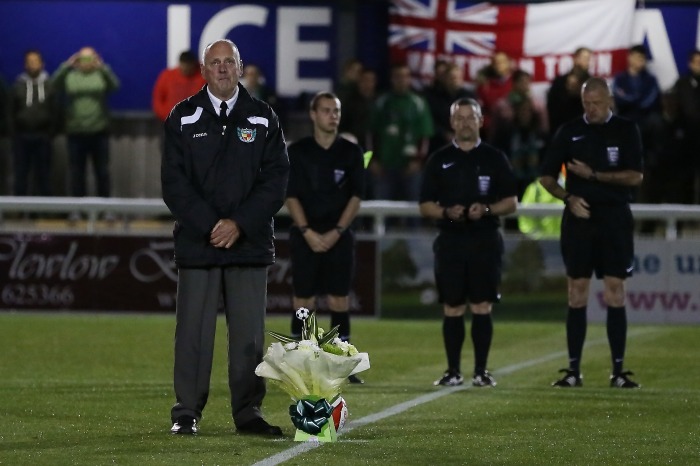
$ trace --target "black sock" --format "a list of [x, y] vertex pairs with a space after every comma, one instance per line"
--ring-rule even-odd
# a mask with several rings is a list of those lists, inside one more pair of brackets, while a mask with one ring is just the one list
[[463, 316], [444, 316], [442, 330], [448, 365], [448, 370], [452, 371], [461, 372], [461, 352], [465, 336], [465, 325]]
[[622, 373], [623, 363], [625, 352], [627, 328], [626, 311], [626, 307], [613, 307], [609, 306], [607, 309], [607, 318], [606, 322], [607, 328], [607, 334], [611, 352], [612, 366], [612, 373], [615, 375]]
[[337, 325], [339, 326], [339, 337], [342, 341], [346, 341], [346, 342], [350, 340], [350, 317], [348, 311], [342, 312], [336, 312], [334, 310], [331, 314], [331, 329]]
[[474, 372], [481, 375], [486, 369], [487, 363], [493, 332], [493, 325], [490, 312], [489, 314], [472, 314], [471, 336], [474, 349], [474, 357], [475, 365]]
[[570, 307], [568, 309], [566, 324], [566, 330], [569, 360], [569, 369], [580, 375], [580, 366], [584, 342], [585, 342], [587, 327], [587, 307], [574, 308]]
[[300, 338], [302, 334], [303, 321], [302, 320], [297, 318], [295, 313], [296, 312], [292, 313], [291, 328], [291, 336], [296, 338]]

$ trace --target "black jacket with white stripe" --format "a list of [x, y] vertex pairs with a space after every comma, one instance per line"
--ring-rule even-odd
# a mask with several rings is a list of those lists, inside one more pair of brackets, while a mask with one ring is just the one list
[[[175, 260], [178, 267], [200, 267], [234, 265], [268, 265], [274, 263], [273, 218], [284, 202], [289, 170], [289, 162], [283, 133], [277, 116], [267, 104], [253, 97], [239, 84], [237, 101], [225, 121], [220, 120], [210, 100], [205, 86], [200, 92], [176, 105], [165, 122], [165, 134], [161, 176], [163, 198], [176, 220], [174, 231], [175, 245]], [[224, 218], [235, 220], [242, 234], [230, 249], [216, 248], [209, 244], [210, 233], [217, 221]]]

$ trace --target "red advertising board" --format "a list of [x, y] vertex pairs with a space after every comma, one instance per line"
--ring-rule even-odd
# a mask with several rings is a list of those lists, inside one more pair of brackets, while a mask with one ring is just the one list
[[[173, 260], [173, 240], [165, 237], [99, 235], [30, 234], [2, 234], [0, 238], [0, 309], [9, 310], [152, 311], [174, 311], [177, 273]], [[371, 315], [375, 313], [376, 282], [375, 275], [375, 241], [358, 241], [356, 277], [351, 298], [353, 313]], [[277, 239], [277, 261], [268, 271], [268, 313], [285, 313], [291, 310], [291, 272], [287, 239]]]

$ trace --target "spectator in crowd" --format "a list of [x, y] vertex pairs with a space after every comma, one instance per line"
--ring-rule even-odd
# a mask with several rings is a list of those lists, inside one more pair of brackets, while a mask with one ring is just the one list
[[351, 58], [344, 63], [342, 69], [340, 78], [335, 90], [335, 94], [337, 95], [341, 102], [347, 101], [350, 96], [356, 94], [359, 79], [364, 67], [363, 63], [358, 58]]
[[636, 122], [643, 131], [644, 123], [652, 116], [658, 116], [660, 109], [660, 100], [661, 92], [656, 78], [647, 68], [647, 59], [646, 50], [643, 45], [635, 45], [629, 49], [627, 57], [627, 69], [615, 75], [612, 83], [615, 106], [618, 114]]
[[535, 105], [531, 99], [527, 98], [515, 102], [509, 111], [513, 112], [512, 120], [494, 120], [500, 122], [494, 128], [494, 134], [492, 138], [492, 144], [506, 153], [511, 163], [517, 182], [517, 192], [518, 200], [521, 200], [527, 186], [537, 177], [541, 154], [545, 147], [546, 135], [541, 122], [542, 113], [536, 111]]
[[267, 103], [274, 108], [277, 104], [277, 97], [271, 88], [266, 83], [266, 79], [260, 67], [254, 64], [246, 64], [243, 69], [243, 74], [241, 79], [241, 83], [246, 89], [250, 95]]
[[14, 145], [14, 194], [19, 197], [29, 194], [29, 176], [33, 169], [34, 175], [34, 193], [48, 197], [51, 193], [51, 142], [57, 128], [57, 115], [56, 100], [48, 74], [45, 70], [43, 58], [39, 50], [28, 50], [24, 56], [24, 72], [18, 76], [12, 89], [10, 100], [9, 125]]
[[505, 154], [481, 140], [479, 130], [483, 121], [479, 104], [475, 99], [463, 98], [454, 102], [451, 109], [451, 122], [455, 135], [453, 144], [445, 146], [430, 156], [425, 168], [420, 197], [420, 211], [423, 216], [437, 221], [439, 232], [433, 246], [435, 257], [435, 280], [444, 315], [442, 331], [447, 360], [447, 370], [433, 385], [455, 386], [464, 383], [461, 371], [461, 353], [465, 337], [465, 314], [468, 308], [472, 316], [471, 335], [474, 353], [474, 369], [471, 383], [476, 387], [495, 386], [496, 382], [487, 369], [487, 362], [493, 334], [492, 311], [493, 303], [498, 302], [500, 295], [498, 290], [502, 274], [503, 241], [499, 228], [501, 215], [513, 213], [517, 206], [515, 180]]
[[[634, 222], [630, 206], [634, 188], [642, 182], [643, 159], [641, 137], [634, 121], [612, 114], [612, 95], [605, 78], [591, 77], [582, 87], [583, 116], [564, 124], [555, 135], [542, 166], [541, 184], [555, 197], [564, 201], [560, 244], [568, 282], [568, 310], [566, 324], [569, 367], [560, 371], [565, 374], [551, 385], [558, 387], [569, 388], [582, 386], [581, 361], [587, 326], [587, 306], [591, 278], [594, 272], [596, 277], [603, 280], [603, 299], [607, 308], [607, 332], [611, 355], [611, 367], [610, 386], [616, 388], [638, 388], [639, 384], [630, 379], [631, 372], [623, 370], [627, 335], [625, 280], [631, 275], [634, 268]], [[557, 183], [562, 164], [566, 165], [567, 177], [565, 187]]]
[[411, 90], [411, 75], [407, 64], [391, 66], [391, 90], [377, 98], [371, 119], [372, 148], [374, 155], [369, 167], [374, 180], [375, 196], [380, 199], [395, 200], [419, 200], [420, 180], [422, 164], [427, 155], [428, 141], [433, 133], [433, 124], [429, 109], [424, 99]]
[[56, 90], [60, 90], [65, 96], [66, 113], [64, 126], [67, 134], [70, 172], [70, 195], [77, 197], [86, 196], [86, 172], [88, 156], [92, 157], [92, 164], [95, 175], [98, 197], [110, 197], [109, 146], [110, 119], [107, 99], [109, 94], [117, 90], [121, 86], [118, 78], [93, 47], [86, 46], [82, 48], [61, 65], [52, 78]]
[[[331, 328], [338, 326], [339, 338], [344, 341], [350, 341], [350, 301], [349, 297], [355, 261], [355, 239], [351, 225], [360, 207], [361, 200], [364, 196], [364, 163], [362, 149], [358, 145], [338, 136], [338, 129], [341, 118], [341, 103], [334, 93], [320, 92], [310, 102], [310, 117], [313, 123], [313, 135], [302, 139], [289, 146], [290, 172], [286, 204], [294, 225], [290, 230], [290, 241], [294, 310], [304, 307], [313, 310], [317, 308], [317, 297], [327, 296], [328, 306], [331, 312]], [[302, 321], [292, 312], [292, 336], [302, 337]], [[350, 383], [364, 383], [356, 374], [349, 377]]]
[[512, 75], [513, 86], [510, 92], [503, 98], [499, 100], [494, 108], [492, 130], [490, 142], [506, 153], [510, 160], [517, 180], [518, 190], [518, 199], [521, 200], [525, 189], [537, 176], [541, 153], [544, 149], [546, 138], [546, 112], [534, 100], [531, 95], [531, 75], [523, 70], [515, 70]]
[[[638, 125], [641, 135], [645, 158], [645, 182], [639, 191], [639, 202], [652, 202], [653, 196], [650, 189], [655, 184], [652, 180], [658, 167], [658, 160], [659, 154], [662, 149], [659, 144], [661, 137], [662, 126], [661, 111], [661, 92], [656, 78], [647, 68], [647, 59], [646, 50], [643, 45], [635, 45], [629, 49], [627, 57], [627, 69], [615, 75], [612, 85], [615, 105], [617, 114], [632, 120]], [[648, 222], [643, 222], [643, 230], [648, 232], [652, 224]]]
[[278, 116], [281, 125], [285, 128], [287, 115], [286, 107], [282, 103], [272, 88], [268, 85], [264, 74], [261, 68], [254, 64], [245, 64], [243, 70], [243, 74], [241, 78], [241, 83], [252, 96], [261, 100], [269, 104]]
[[424, 96], [430, 105], [429, 96], [440, 95], [445, 92], [446, 73], [451, 63], [443, 59], [437, 59], [433, 66], [433, 75], [429, 83], [423, 87], [423, 91]]
[[433, 76], [432, 81], [429, 86], [426, 87], [425, 91], [428, 91], [434, 87], [440, 93], [440, 88], [444, 88], [445, 83], [446, 79], [446, 74], [449, 69], [451, 64], [449, 61], [442, 59], [437, 59], [433, 67]]
[[573, 68], [567, 72], [556, 77], [552, 82], [547, 95], [547, 104], [548, 122], [551, 135], [564, 123], [579, 117], [583, 112], [580, 90], [583, 83], [590, 77], [589, 70], [591, 55], [591, 50], [586, 47], [579, 47], [573, 54]]
[[450, 107], [453, 102], [460, 98], [472, 98], [476, 97], [474, 92], [466, 86], [464, 79], [464, 70], [459, 66], [453, 63], [446, 63], [444, 71], [437, 75], [434, 84], [426, 90], [424, 94], [430, 109], [433, 120], [435, 132], [433, 136], [430, 140], [429, 152], [431, 153], [452, 141], [454, 134], [450, 124]]
[[368, 69], [363, 69], [357, 82], [356, 90], [352, 92], [344, 100], [341, 100], [342, 109], [342, 116], [340, 123], [339, 130], [341, 134], [351, 134], [362, 147], [369, 147], [368, 139], [370, 134], [370, 123], [372, 111], [377, 97], [377, 77], [375, 71]]
[[492, 56], [490, 65], [481, 70], [478, 79], [479, 83], [476, 90], [477, 96], [482, 108], [484, 122], [481, 134], [485, 136], [487, 141], [491, 131], [491, 121], [496, 103], [510, 92], [512, 88], [512, 76], [513, 68], [510, 57], [504, 51], [498, 51]]
[[[518, 201], [522, 200], [525, 189], [537, 177], [541, 154], [546, 144], [546, 112], [534, 100], [531, 96], [531, 75], [523, 70], [515, 70], [512, 75], [513, 86], [510, 92], [503, 98], [498, 101], [494, 109], [491, 132], [489, 142], [506, 153], [511, 163], [517, 184], [517, 191]], [[518, 222], [516, 218], [511, 217], [504, 219], [504, 229], [511, 231], [518, 231]]]
[[509, 125], [516, 119], [516, 107], [527, 100], [536, 116], [537, 128], [539, 132], [546, 133], [548, 128], [546, 110], [533, 98], [531, 87], [532, 79], [531, 74], [523, 70], [515, 70], [512, 75], [512, 89], [507, 95], [496, 102], [493, 113], [493, 133], [497, 132], [499, 125]]
[[[688, 143], [687, 145], [686, 130], [680, 117], [680, 106], [679, 97], [675, 91], [671, 90], [662, 94], [662, 126], [658, 143], [660, 150], [657, 158], [653, 176], [646, 183], [654, 184], [648, 189], [651, 195], [650, 202], [657, 203], [692, 204], [695, 173], [693, 169], [698, 152], [694, 152]], [[696, 130], [700, 129], [697, 125]]]
[[197, 57], [192, 51], [185, 51], [180, 54], [178, 66], [174, 68], [163, 70], [159, 75], [155, 83], [152, 94], [152, 108], [157, 118], [162, 121], [166, 120], [171, 110], [176, 104], [199, 91], [204, 86], [205, 81], [200, 72]]
[[233, 421], [239, 433], [266, 436], [282, 436], [281, 428], [266, 423], [262, 416], [261, 407], [266, 392], [265, 381], [254, 373], [263, 355], [267, 272], [268, 266], [274, 262], [273, 216], [283, 205], [288, 178], [289, 164], [283, 133], [276, 115], [269, 105], [252, 97], [239, 82], [243, 66], [238, 48], [230, 40], [217, 40], [204, 49], [201, 67], [207, 85], [195, 95], [177, 104], [164, 124], [165, 140], [161, 172], [163, 199], [175, 218], [175, 259], [178, 270], [176, 306], [174, 381], [176, 404], [171, 408], [172, 434], [195, 435], [209, 395], [217, 316], [221, 297], [226, 316], [228, 343], [228, 380]]
[[700, 204], [700, 50], [694, 50], [688, 56], [688, 73], [680, 77], [675, 84], [673, 89], [677, 99], [679, 125], [683, 132], [684, 146], [690, 155], [690, 164], [682, 166], [681, 171], [685, 169], [693, 171], [694, 185], [692, 203]]

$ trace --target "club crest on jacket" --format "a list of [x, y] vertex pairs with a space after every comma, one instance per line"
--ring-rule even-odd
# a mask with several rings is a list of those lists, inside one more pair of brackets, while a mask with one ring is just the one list
[[237, 133], [239, 138], [242, 142], [249, 143], [254, 141], [256, 136], [256, 129], [240, 128], [241, 127], [237, 128]]

